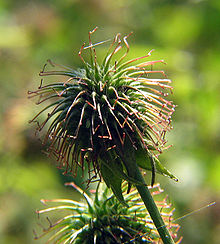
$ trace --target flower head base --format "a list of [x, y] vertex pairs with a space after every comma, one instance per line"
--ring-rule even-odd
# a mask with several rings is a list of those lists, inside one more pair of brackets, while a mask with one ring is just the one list
[[[43, 235], [51, 233], [51, 235], [47, 243], [88, 243], [93, 244], [110, 243], [132, 243], [136, 244], [143, 243], [162, 243], [159, 235], [158, 234], [146, 209], [138, 195], [138, 192], [134, 188], [125, 196], [125, 200], [129, 207], [125, 208], [109, 190], [109, 189], [103, 186], [103, 183], [96, 192], [93, 200], [84, 192], [73, 183], [69, 183], [65, 185], [71, 185], [76, 189], [84, 196], [86, 203], [81, 203], [71, 200], [65, 199], [41, 200], [45, 205], [57, 203], [63, 205], [56, 205], [36, 212], [40, 214], [61, 210], [68, 211], [69, 214], [60, 218], [54, 225], [49, 221], [50, 225], [48, 229], [44, 229]], [[177, 233], [180, 227], [178, 224], [172, 223], [172, 216], [174, 209], [172, 209], [171, 204], [167, 203], [167, 197], [157, 202], [158, 207], [161, 209], [161, 213], [168, 228], [174, 239], [177, 239]], [[149, 187], [155, 199], [158, 197], [162, 191], [158, 183], [153, 187]], [[123, 193], [127, 191], [127, 186], [123, 184], [122, 189]], [[176, 243], [180, 243], [181, 237]]]
[[[129, 35], [124, 37], [122, 42], [119, 34], [115, 37], [106, 54], [101, 64], [98, 63], [95, 47], [98, 44], [92, 44], [91, 35], [96, 29], [89, 33], [89, 47], [82, 46], [79, 55], [83, 63], [83, 69], [75, 70], [63, 67], [64, 71], [45, 71], [46, 64], [39, 76], [62, 76], [63, 80], [44, 85], [42, 81], [37, 91], [29, 92], [30, 97], [39, 97], [38, 105], [47, 101], [51, 102], [31, 121], [35, 121], [46, 109], [51, 109], [45, 121], [39, 125], [38, 130], [41, 131], [47, 123], [49, 126], [43, 143], [48, 144], [48, 152], [50, 156], [55, 156], [61, 167], [65, 167], [65, 173], [70, 172], [75, 175], [78, 167], [84, 169], [86, 161], [90, 172], [94, 174], [89, 176], [89, 182], [98, 175], [102, 177], [107, 184], [122, 201], [120, 186], [123, 179], [131, 183], [138, 184], [132, 177], [132, 169], [127, 162], [126, 158], [133, 158], [141, 168], [152, 171], [152, 186], [154, 181], [155, 172], [177, 179], [162, 166], [156, 155], [161, 153], [165, 148], [165, 133], [171, 129], [171, 116], [174, 111], [175, 105], [165, 98], [172, 89], [171, 82], [162, 71], [151, 70], [156, 63], [164, 63], [164, 60], [145, 61], [151, 55], [152, 51], [142, 57], [124, 61], [129, 50], [127, 39]], [[89, 50], [91, 61], [86, 63], [81, 54], [85, 49]], [[157, 74], [161, 78], [151, 78], [151, 74]], [[122, 53], [119, 58], [115, 60], [115, 54]], [[53, 67], [58, 65], [48, 61]]]

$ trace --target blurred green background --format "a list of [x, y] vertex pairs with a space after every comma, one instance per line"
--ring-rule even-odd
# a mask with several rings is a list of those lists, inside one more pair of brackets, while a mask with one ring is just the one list
[[174, 93], [171, 98], [178, 106], [173, 118], [174, 129], [168, 134], [169, 143], [174, 145], [171, 149], [164, 153], [161, 158], [172, 172], [181, 180], [177, 183], [157, 175], [157, 179], [165, 190], [176, 209], [175, 218], [179, 217], [206, 205], [211, 202], [216, 201], [216, 205], [202, 210], [178, 221], [182, 227], [179, 234], [184, 236], [183, 243], [194, 244], [220, 243], [220, 207], [218, 203], [220, 196], [220, 61], [220, 0], [188, 0], [184, 1], [176, 0], [69, 0], [18, 0], [0, 0], [0, 184], [0, 244], [15, 244], [45, 243], [42, 239], [34, 241], [33, 229], [41, 230], [35, 210], [42, 207], [39, 199], [44, 198], [77, 198], [73, 190], [63, 186], [64, 182], [73, 180], [69, 177], [64, 177], [51, 160], [42, 153], [42, 147], [38, 137], [35, 137], [34, 125], [27, 123], [39, 109], [32, 101], [27, 99], [27, 90], [34, 90], [39, 85], [40, 79], [38, 74], [46, 60], [50, 58], [57, 63], [75, 67], [81, 64], [77, 54], [83, 42], [88, 40], [88, 31], [99, 25], [99, 29], [94, 36], [94, 41], [99, 41], [109, 39], [119, 32], [124, 35], [134, 31], [129, 41], [131, 47], [130, 52], [132, 56], [140, 56], [152, 49], [156, 49], [150, 59], [164, 58], [168, 65], [163, 68], [173, 81]]

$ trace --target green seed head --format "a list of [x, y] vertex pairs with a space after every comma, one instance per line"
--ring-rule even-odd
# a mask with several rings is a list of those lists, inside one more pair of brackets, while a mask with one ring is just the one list
[[[171, 117], [175, 107], [172, 102], [166, 99], [168, 92], [173, 89], [170, 85], [171, 81], [166, 76], [163, 71], [152, 69], [156, 63], [164, 63], [164, 60], [149, 61], [152, 51], [143, 56], [129, 60], [126, 59], [129, 48], [126, 35], [122, 40], [119, 34], [114, 38], [101, 63], [98, 64], [95, 46], [99, 44], [92, 44], [91, 35], [95, 30], [89, 33], [89, 46], [83, 45], [79, 53], [84, 67], [76, 70], [60, 66], [58, 71], [45, 71], [46, 64], [39, 76], [58, 76], [59, 81], [47, 84], [42, 81], [38, 89], [29, 93], [31, 97], [39, 97], [38, 105], [48, 101], [48, 105], [31, 121], [36, 121], [45, 111], [49, 111], [46, 120], [39, 125], [38, 130], [40, 131], [47, 125], [47, 132], [43, 141], [47, 148], [49, 155], [55, 157], [62, 167], [66, 168], [65, 173], [70, 172], [75, 175], [78, 167], [83, 169], [87, 163], [89, 171], [89, 183], [95, 176], [101, 176], [107, 184], [120, 199], [121, 194], [120, 189], [122, 180], [126, 180], [137, 185], [131, 174], [132, 169], [127, 162], [127, 158], [133, 158], [141, 168], [152, 171], [152, 183], [153, 185], [155, 172], [177, 179], [171, 173], [162, 166], [157, 157], [166, 147], [165, 133], [171, 129]], [[90, 61], [86, 62], [83, 57], [83, 51], [89, 51]], [[48, 61], [54, 67], [59, 66]], [[152, 78], [155, 74], [159, 78]]]
[[[143, 243], [162, 243], [157, 231], [153, 224], [151, 219], [142, 201], [139, 197], [138, 192], [133, 187], [130, 192], [131, 193], [125, 195], [125, 201], [129, 208], [125, 208], [109, 190], [102, 183], [98, 188], [93, 199], [90, 197], [73, 183], [69, 183], [66, 185], [71, 185], [76, 189], [84, 196], [86, 203], [81, 203], [71, 200], [65, 199], [41, 200], [44, 204], [52, 206], [36, 212], [40, 214], [46, 214], [50, 216], [50, 212], [54, 211], [58, 215], [58, 211], [62, 211], [62, 217], [53, 224], [47, 216], [50, 225], [48, 229], [44, 229], [43, 235], [50, 235], [47, 243], [64, 243], [95, 244], [132, 243], [136, 244]], [[167, 197], [163, 199], [161, 196], [162, 191], [158, 183], [149, 189], [156, 200], [157, 205], [161, 210], [161, 214], [173, 238], [177, 240], [177, 231], [181, 227], [177, 224], [172, 223], [173, 219], [172, 216], [174, 209], [172, 209], [171, 204], [167, 203]], [[127, 190], [127, 186], [123, 183], [122, 188], [124, 194]], [[180, 243], [181, 239], [180, 239], [175, 243]]]

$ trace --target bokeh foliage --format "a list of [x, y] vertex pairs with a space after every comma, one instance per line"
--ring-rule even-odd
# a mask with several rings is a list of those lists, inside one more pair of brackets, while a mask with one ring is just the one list
[[[151, 0], [120, 0], [116, 1], [104, 0], [62, 0], [36, 0], [28, 1], [0, 0], [0, 133], [0, 243], [37, 243], [33, 239], [32, 230], [36, 224], [36, 217], [33, 211], [39, 207], [39, 198], [65, 198], [73, 194], [63, 187], [63, 182], [72, 180], [63, 176], [41, 152], [42, 148], [40, 143], [34, 135], [33, 125], [29, 126], [28, 121], [36, 112], [33, 102], [27, 99], [27, 90], [33, 90], [39, 85], [40, 79], [37, 75], [48, 58], [57, 63], [75, 67], [81, 64], [77, 54], [82, 43], [87, 40], [88, 31], [99, 25], [96, 36], [97, 40], [105, 40], [120, 32], [124, 34], [135, 31], [129, 40], [131, 44], [130, 55], [137, 57], [153, 48], [157, 50], [151, 55], [154, 60], [164, 58], [168, 65], [162, 67], [173, 81], [174, 89], [173, 102], [178, 105], [173, 120], [174, 130], [168, 135], [170, 143], [175, 145], [169, 151], [163, 154], [162, 159], [181, 181], [176, 184], [157, 175], [157, 179], [167, 191], [177, 209], [176, 218], [219, 198], [220, 184], [220, 153], [219, 149], [220, 141], [220, 82], [219, 78], [220, 56], [220, 4], [218, 0], [189, 0], [185, 1]], [[180, 221], [184, 238], [183, 243], [219, 243], [220, 239], [219, 233], [220, 225], [219, 204], [209, 208]]]

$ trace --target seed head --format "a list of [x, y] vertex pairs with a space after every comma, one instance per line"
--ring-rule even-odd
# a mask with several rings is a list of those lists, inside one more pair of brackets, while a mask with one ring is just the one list
[[[132, 243], [136, 244], [147, 243], [152, 243], [157, 244], [162, 243], [157, 231], [153, 224], [151, 219], [135, 188], [131, 189], [130, 193], [125, 195], [125, 201], [129, 208], [125, 208], [109, 190], [107, 187], [101, 184], [96, 191], [94, 199], [89, 196], [82, 190], [73, 183], [69, 183], [65, 185], [71, 185], [76, 189], [84, 196], [86, 203], [79, 202], [67, 199], [41, 200], [44, 205], [48, 206], [47, 208], [37, 211], [38, 214], [46, 214], [50, 216], [50, 212], [54, 212], [62, 211], [60, 219], [57, 219], [55, 223], [52, 223], [48, 217], [49, 227], [44, 229], [43, 236], [48, 235], [50, 236], [47, 243], [92, 243], [96, 244], [113, 243], [124, 244]], [[154, 186], [149, 188], [156, 201], [157, 206], [161, 209], [161, 214], [173, 238], [177, 240], [177, 233], [180, 227], [178, 224], [172, 223], [173, 219], [172, 215], [174, 211], [170, 203], [167, 202], [167, 197], [161, 199], [161, 194], [163, 191], [157, 183]], [[127, 190], [127, 185], [123, 184], [121, 189], [124, 194]], [[175, 242], [176, 244], [181, 242], [182, 238]], [[36, 240], [42, 236], [36, 236]]]
[[[47, 62], [53, 67], [59, 67], [58, 71], [46, 71], [46, 64], [39, 76], [55, 76], [57, 81], [52, 83], [44, 84], [43, 80], [36, 91], [29, 92], [30, 97], [39, 97], [37, 104], [48, 103], [41, 112], [36, 115], [31, 122], [36, 121], [45, 111], [49, 110], [46, 120], [38, 125], [38, 132], [47, 126], [47, 131], [43, 141], [47, 148], [48, 155], [56, 157], [60, 167], [65, 168], [65, 173], [70, 172], [75, 176], [79, 166], [83, 171], [86, 163], [89, 170], [89, 182], [99, 175], [121, 200], [121, 184], [123, 179], [135, 184], [139, 183], [132, 178], [131, 169], [126, 159], [132, 157], [141, 168], [152, 171], [152, 185], [154, 184], [155, 172], [177, 179], [171, 173], [162, 166], [157, 157], [166, 147], [165, 135], [171, 128], [171, 116], [174, 111], [175, 105], [167, 99], [168, 92], [172, 91], [171, 82], [162, 70], [153, 70], [155, 63], [164, 64], [163, 60], [148, 61], [153, 50], [140, 57], [128, 60], [126, 57], [130, 49], [127, 40], [129, 35], [122, 38], [117, 33], [101, 63], [98, 62], [95, 47], [103, 42], [93, 44], [90, 37], [96, 29], [89, 33], [89, 46], [83, 45], [78, 53], [84, 67], [80, 69], [73, 69], [57, 65], [50, 61]], [[90, 62], [85, 61], [83, 57], [83, 51], [89, 51]], [[156, 74], [160, 78], [153, 78]]]

